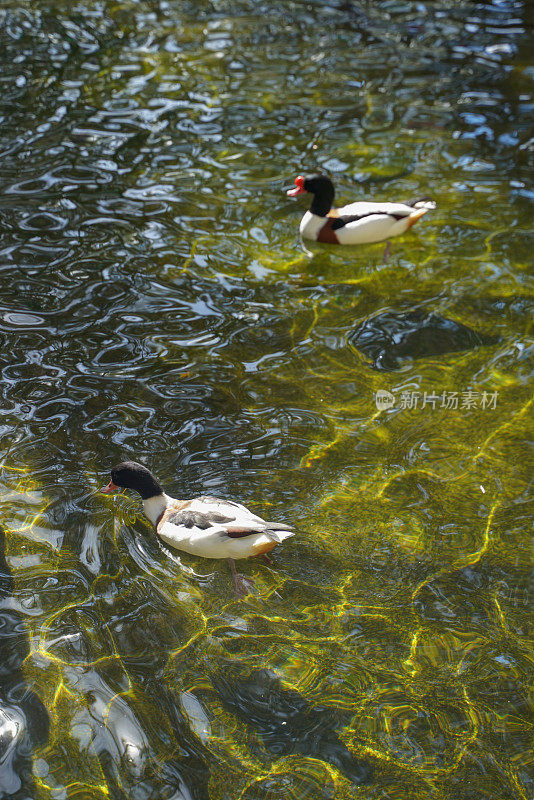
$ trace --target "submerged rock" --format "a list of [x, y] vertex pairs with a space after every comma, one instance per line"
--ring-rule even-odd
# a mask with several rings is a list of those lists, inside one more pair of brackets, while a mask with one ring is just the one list
[[267, 669], [259, 669], [243, 674], [233, 666], [229, 665], [211, 676], [213, 685], [224, 705], [234, 714], [256, 731], [266, 752], [273, 758], [297, 754], [320, 759], [335, 766], [354, 784], [360, 784], [369, 780], [371, 776], [371, 767], [353, 755], [339, 738], [338, 729], [350, 721], [350, 715], [331, 707], [315, 706], [297, 691], [284, 688], [275, 673]]
[[481, 334], [458, 322], [440, 316], [432, 312], [413, 311], [408, 313], [388, 312], [369, 318], [349, 336], [349, 343], [371, 359], [375, 368], [381, 370], [393, 370], [399, 368], [399, 358], [418, 358], [471, 349], [484, 344], [495, 344], [500, 338]]

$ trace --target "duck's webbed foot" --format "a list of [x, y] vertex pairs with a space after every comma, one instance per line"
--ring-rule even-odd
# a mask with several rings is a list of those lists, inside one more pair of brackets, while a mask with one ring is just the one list
[[236, 598], [242, 598], [251, 593], [252, 589], [255, 585], [253, 580], [245, 577], [244, 575], [237, 572], [234, 561], [233, 559], [227, 558], [234, 582], [234, 591]]

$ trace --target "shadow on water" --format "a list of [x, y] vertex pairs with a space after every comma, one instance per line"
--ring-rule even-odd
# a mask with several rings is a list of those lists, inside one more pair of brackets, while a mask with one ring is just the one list
[[456, 321], [442, 317], [432, 312], [413, 311], [405, 313], [387, 312], [369, 318], [350, 335], [349, 340], [352, 345], [371, 359], [375, 368], [379, 370], [394, 370], [400, 368], [399, 360], [409, 358], [415, 359], [471, 349], [483, 345], [495, 344], [500, 341], [499, 337], [484, 335]]
[[262, 746], [270, 758], [297, 755], [320, 758], [337, 768], [353, 784], [365, 783], [371, 779], [371, 767], [355, 757], [340, 740], [338, 730], [349, 722], [351, 714], [326, 706], [314, 706], [297, 691], [284, 688], [273, 670], [263, 669], [253, 670], [245, 674], [236, 667], [228, 664], [211, 676], [212, 682], [224, 705], [258, 735]]
[[47, 743], [49, 732], [49, 718], [47, 710], [39, 698], [25, 683], [21, 665], [29, 652], [28, 635], [22, 616], [15, 610], [11, 601], [13, 594], [13, 582], [5, 555], [5, 533], [0, 525], [0, 798], [17, 797], [31, 791], [32, 782], [31, 773], [33, 750]]

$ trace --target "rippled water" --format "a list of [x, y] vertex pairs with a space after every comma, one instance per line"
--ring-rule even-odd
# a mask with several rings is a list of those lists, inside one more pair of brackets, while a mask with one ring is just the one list
[[[527, 690], [533, 667], [528, 610], [529, 530], [527, 432], [531, 415], [528, 269], [532, 251], [532, 4], [518, 0], [435, 2], [237, 2], [2, 0], [0, 7], [1, 448], [6, 562], [0, 571], [0, 798], [231, 800], [381, 798], [409, 800], [526, 800], [534, 795], [531, 761], [532, 707]], [[256, 594], [235, 602], [225, 564], [184, 556], [179, 566], [162, 554], [136, 499], [95, 494], [114, 462], [133, 456], [155, 470], [170, 495], [186, 497], [202, 492], [235, 498], [274, 519], [295, 523], [299, 534], [275, 554], [273, 568], [252, 561], [243, 568], [256, 582]], [[383, 246], [302, 249], [297, 226], [306, 204], [289, 200], [283, 191], [300, 172], [320, 170], [334, 176], [340, 200], [434, 195], [439, 208], [392, 245], [392, 256], [383, 263]], [[499, 341], [471, 350], [402, 362], [398, 371], [378, 373], [350, 343], [352, 331], [372, 314], [432, 311]], [[394, 394], [394, 408], [378, 411], [373, 396], [380, 389]], [[458, 408], [441, 407], [442, 393], [458, 392]], [[412, 392], [420, 392], [418, 409], [403, 408]]]

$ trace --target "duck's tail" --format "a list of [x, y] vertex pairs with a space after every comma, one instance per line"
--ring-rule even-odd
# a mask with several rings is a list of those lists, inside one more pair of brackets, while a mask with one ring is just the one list
[[420, 198], [418, 199], [412, 200], [406, 204], [414, 209], [410, 214], [408, 218], [408, 229], [412, 227], [420, 218], [430, 210], [436, 209], [436, 202], [428, 198]]
[[278, 543], [282, 543], [285, 539], [295, 535], [293, 530], [288, 529], [287, 524], [283, 523], [274, 523], [268, 522], [266, 530], [263, 532], [270, 538]]
[[406, 205], [411, 207], [415, 209], [425, 209], [425, 211], [432, 210], [436, 208], [436, 202], [429, 197], [424, 197], [420, 198], [416, 198], [408, 201], [407, 200]]

